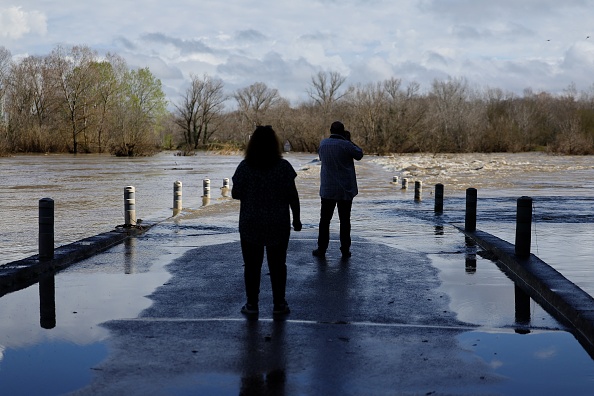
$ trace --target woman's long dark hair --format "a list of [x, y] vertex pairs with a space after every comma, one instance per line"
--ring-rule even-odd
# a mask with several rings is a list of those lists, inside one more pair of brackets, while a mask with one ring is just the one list
[[245, 152], [245, 159], [251, 166], [259, 168], [267, 168], [272, 166], [282, 158], [282, 151], [280, 142], [275, 132], [271, 126], [267, 125], [268, 126], [257, 126], [248, 143]]

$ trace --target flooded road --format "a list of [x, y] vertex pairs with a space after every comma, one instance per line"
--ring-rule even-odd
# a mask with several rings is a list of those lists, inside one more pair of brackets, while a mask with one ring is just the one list
[[[171, 233], [170, 245], [149, 248], [152, 239], [129, 241], [101, 255], [101, 263], [86, 261], [61, 272], [51, 279], [0, 298], [0, 383], [18, 391], [12, 394], [63, 394], [85, 386], [93, 375], [93, 369], [109, 355], [105, 342], [110, 333], [100, 324], [110, 320], [135, 317], [153, 303], [147, 296], [171, 277], [164, 267], [197, 245], [180, 236], [208, 234], [221, 227], [229, 229], [218, 237], [222, 241], [236, 241], [237, 202], [221, 196], [217, 189], [223, 178], [231, 176], [241, 157], [208, 155], [183, 157], [161, 154], [155, 158], [122, 160], [106, 157], [41, 157], [31, 156], [1, 159], [3, 176], [2, 180], [1, 211], [6, 220], [1, 229], [1, 247], [9, 261], [36, 253], [37, 200], [48, 195], [56, 201], [56, 244], [60, 245], [108, 230], [123, 222], [123, 188], [127, 185], [136, 185], [138, 218], [164, 219], [171, 214], [174, 180], [183, 180], [185, 212], [179, 222], [164, 222], [156, 232]], [[464, 188], [476, 187], [479, 192], [477, 228], [513, 242], [515, 227], [515, 201], [521, 195], [533, 195], [535, 203], [535, 234], [532, 251], [590, 293], [594, 293], [593, 277], [587, 266], [594, 254], [591, 250], [594, 188], [586, 177], [592, 173], [583, 156], [576, 159], [581, 169], [566, 164], [542, 175], [543, 167], [535, 167], [534, 183], [524, 182], [501, 189], [495, 181], [495, 171], [466, 180], [417, 173], [387, 157], [366, 157], [358, 168], [360, 191], [353, 208], [353, 233], [362, 238], [399, 249], [426, 254], [439, 271], [440, 289], [449, 299], [449, 307], [459, 320], [480, 326], [477, 330], [464, 332], [457, 338], [461, 346], [484, 359], [497, 373], [511, 378], [501, 390], [547, 391], [546, 381], [541, 387], [535, 385], [544, 372], [555, 371], [564, 389], [578, 392], [594, 382], [594, 362], [571, 335], [553, 318], [533, 301], [529, 311], [530, 333], [527, 338], [515, 332], [519, 321], [514, 303], [514, 286], [491, 261], [481, 257], [449, 223], [464, 223]], [[288, 153], [287, 158], [299, 172], [298, 187], [302, 201], [304, 230], [317, 229], [319, 199], [317, 195], [319, 170], [315, 155]], [[412, 188], [403, 191], [399, 185], [390, 184], [393, 175], [424, 180], [423, 201], [414, 203]], [[446, 185], [445, 213], [437, 217], [433, 211], [433, 182], [438, 180]], [[212, 204], [202, 207], [202, 178], [212, 179]], [[530, 173], [520, 168], [532, 157], [510, 156], [506, 163], [517, 162], [517, 173]], [[199, 219], [200, 228], [183, 228], [183, 217]], [[54, 291], [54, 299], [47, 299], [48, 283]], [[511, 176], [502, 170], [501, 179], [506, 180]], [[43, 177], [29, 174], [38, 172], [49, 172]], [[44, 379], [39, 383], [27, 380], [32, 377]], [[522, 365], [521, 375], [513, 370]], [[46, 314], [54, 309], [55, 318]]]

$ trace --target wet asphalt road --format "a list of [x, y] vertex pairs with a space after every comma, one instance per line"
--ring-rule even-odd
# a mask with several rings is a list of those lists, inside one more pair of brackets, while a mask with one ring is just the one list
[[[94, 368], [95, 377], [88, 386], [74, 393], [82, 395], [105, 394], [174, 395], [197, 394], [374, 395], [413, 394], [471, 394], [492, 393], [492, 387], [502, 380], [487, 364], [459, 345], [455, 337], [476, 327], [459, 321], [448, 309], [448, 296], [438, 290], [438, 273], [425, 254], [406, 251], [353, 236], [352, 256], [347, 262], [340, 259], [337, 235], [333, 235], [326, 261], [311, 256], [317, 234], [314, 227], [292, 234], [288, 254], [288, 276], [287, 299], [292, 311], [287, 317], [273, 317], [270, 285], [264, 269], [261, 288], [259, 317], [246, 318], [238, 311], [245, 301], [240, 247], [236, 228], [204, 224], [197, 220], [166, 222], [155, 226], [134, 242], [134, 255], [123, 244], [88, 260], [109, 261], [128, 260], [127, 265], [135, 266], [134, 260], [146, 261], [177, 250], [176, 258], [166, 267], [172, 277], [149, 297], [154, 303], [135, 318], [110, 321], [102, 324], [110, 330], [109, 358]], [[436, 240], [428, 235], [426, 244]]]

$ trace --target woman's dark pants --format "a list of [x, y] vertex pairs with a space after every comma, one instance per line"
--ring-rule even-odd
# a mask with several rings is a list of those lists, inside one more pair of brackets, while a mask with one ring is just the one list
[[245, 266], [244, 269], [244, 277], [247, 300], [249, 304], [257, 305], [259, 300], [261, 272], [264, 256], [265, 249], [266, 253], [272, 288], [274, 304], [281, 304], [285, 303], [285, 296], [287, 273], [286, 259], [288, 244], [288, 237], [286, 241], [278, 245], [266, 246], [259, 244], [248, 243], [242, 240], [241, 243], [242, 253]]

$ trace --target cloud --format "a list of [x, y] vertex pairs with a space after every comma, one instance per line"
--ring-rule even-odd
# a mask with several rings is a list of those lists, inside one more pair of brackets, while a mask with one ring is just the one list
[[169, 64], [159, 57], [147, 55], [127, 53], [123, 55], [131, 69], [135, 69], [148, 67], [153, 75], [162, 80], [167, 80], [172, 79], [174, 80], [183, 78], [183, 74], [178, 68], [173, 65]]
[[200, 40], [194, 40], [192, 39], [188, 40], [171, 37], [161, 33], [149, 33], [141, 36], [141, 40], [151, 43], [161, 44], [166, 45], [170, 45], [180, 50], [181, 54], [206, 53], [212, 53], [213, 51], [210, 47], [205, 44]]
[[264, 82], [265, 80], [269, 86], [282, 75], [288, 76], [291, 72], [291, 65], [286, 62], [279, 53], [270, 52], [261, 59], [245, 56], [237, 55], [233, 55], [228, 58], [227, 62], [218, 66], [217, 70], [228, 79], [241, 80], [247, 81], [251, 78], [253, 79], [252, 83], [259, 81]]
[[315, 43], [329, 41], [334, 38], [334, 35], [333, 35], [329, 33], [316, 32], [314, 33], [304, 34], [300, 36], [298, 40], [303, 41], [307, 43], [312, 42], [317, 42]]
[[428, 51], [426, 55], [425, 63], [429, 65], [447, 66], [448, 64], [448, 60], [442, 55], [436, 52], [432, 51]]
[[569, 48], [565, 54], [564, 59], [562, 64], [564, 68], [571, 69], [587, 69], [591, 75], [592, 70], [594, 67], [594, 42], [578, 42]]
[[481, 32], [476, 28], [472, 26], [464, 25], [453, 25], [452, 32], [455, 37], [462, 39], [479, 39], [485, 35], [485, 34]]
[[551, 359], [558, 355], [558, 352], [554, 346], [551, 346], [540, 350], [535, 351], [535, 357], [542, 360], [546, 360]]
[[252, 42], [257, 43], [263, 41], [264, 41], [268, 38], [265, 35], [258, 31], [253, 29], [249, 29], [247, 30], [243, 30], [236, 33], [235, 38], [237, 40], [241, 42]]
[[[22, 54], [48, 54], [57, 43], [89, 46], [99, 51], [117, 53], [126, 59], [131, 67], [147, 67], [171, 89], [184, 88], [191, 74], [222, 78], [228, 91], [262, 81], [291, 100], [301, 97], [307, 88], [312, 76], [319, 71], [335, 71], [347, 77], [346, 83], [373, 83], [392, 77], [402, 79], [403, 83], [415, 81], [425, 90], [435, 78], [466, 77], [471, 82], [521, 93], [526, 86], [556, 92], [574, 80], [579, 90], [588, 87], [594, 82], [588, 73], [594, 66], [590, 44], [594, 46], [594, 38], [586, 40], [587, 35], [594, 36], [591, 21], [591, 0], [501, 0], [497, 2], [482, 0], [420, 0], [396, 3], [386, 0], [306, 0], [291, 3], [266, 0], [257, 8], [238, 0], [223, 2], [205, 0], [198, 6], [190, 0], [172, 0], [165, 8], [147, 5], [133, 11], [134, 5], [114, 0], [99, 0], [95, 2], [65, 1], [59, 7], [37, 0], [19, 0], [19, 7], [0, 9], [0, 41], [13, 53], [15, 60]], [[196, 23], [196, 11], [203, 23]]]
[[359, 83], [364, 85], [368, 83], [373, 83], [382, 81], [388, 79], [393, 76], [393, 65], [386, 61], [384, 57], [376, 56], [369, 59], [362, 59], [350, 65], [351, 71], [348, 77], [348, 83]]
[[451, 32], [454, 37], [463, 40], [493, 40], [493, 42], [507, 42], [512, 39], [517, 41], [523, 38], [535, 37], [534, 31], [518, 23], [506, 23], [502, 24], [498, 23], [490, 27], [475, 27], [470, 25], [462, 24], [452, 25]]
[[137, 46], [130, 40], [124, 37], [116, 37], [113, 43], [117, 46], [121, 46], [125, 49], [129, 51], [133, 51], [137, 49]]
[[231, 91], [248, 86], [256, 82], [263, 82], [270, 88], [276, 88], [282, 96], [292, 101], [297, 101], [304, 98], [308, 82], [312, 75], [316, 73], [318, 69], [304, 58], [288, 59], [279, 53], [271, 50], [260, 59], [236, 54], [229, 56], [225, 63], [218, 66], [216, 70], [217, 74], [225, 83], [227, 90]]
[[42, 36], [47, 33], [47, 18], [43, 13], [36, 11], [27, 12], [20, 7], [13, 6], [9, 8], [0, 8], [0, 38], [2, 37], [10, 39], [19, 39], [28, 34], [37, 34]]
[[527, 17], [531, 18], [543, 16], [558, 15], [559, 10], [568, 8], [588, 6], [589, 1], [585, 0], [566, 0], [562, 1], [554, 0], [523, 0], [519, 2], [515, 0], [482, 1], [472, 0], [451, 0], [447, 1], [439, 0], [422, 0], [419, 4], [420, 10], [451, 18], [457, 21], [480, 21], [498, 19], [518, 18]]

